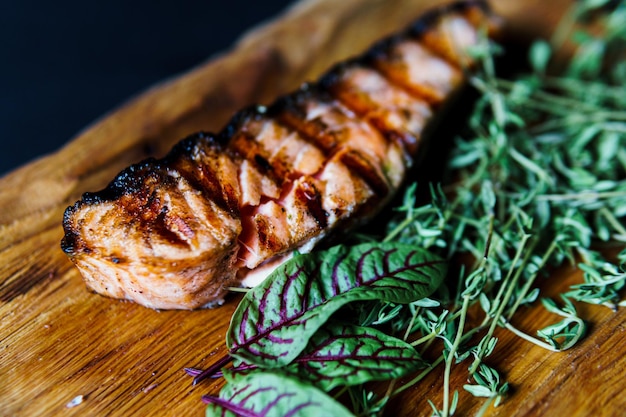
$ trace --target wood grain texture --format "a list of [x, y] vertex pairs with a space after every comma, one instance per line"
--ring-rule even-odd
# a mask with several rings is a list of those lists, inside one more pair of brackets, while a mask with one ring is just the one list
[[[60, 250], [62, 211], [84, 192], [102, 188], [119, 170], [150, 155], [162, 156], [176, 141], [197, 130], [218, 130], [238, 108], [255, 102], [264, 103], [325, 71], [332, 63], [359, 52], [380, 37], [401, 28], [438, 0], [308, 0], [299, 2], [273, 21], [250, 32], [230, 51], [174, 79], [163, 82], [93, 124], [60, 150], [0, 178], [0, 416], [96, 415], [127, 416], [202, 416], [205, 410], [199, 399], [203, 393], [217, 394], [221, 381], [209, 382], [193, 387], [182, 369], [186, 366], [207, 367], [225, 352], [223, 338], [238, 298], [234, 295], [225, 306], [215, 310], [157, 312], [133, 304], [107, 299], [87, 292], [78, 273]], [[626, 403], [622, 393], [626, 364], [626, 313], [586, 307], [582, 313], [591, 323], [590, 334], [581, 345], [565, 353], [551, 354], [500, 331], [497, 352], [488, 361], [503, 371], [514, 389], [504, 404], [488, 415], [507, 416], [562, 415], [622, 415]], [[493, 7], [507, 18], [509, 32], [518, 39], [549, 32], [567, 1], [555, 2], [500, 0]], [[427, 398], [440, 402], [441, 370], [435, 370], [427, 379], [392, 402], [386, 413], [391, 416], [430, 415]], [[514, 324], [530, 332], [553, 319], [541, 308], [531, 308]], [[570, 271], [562, 271], [545, 282], [546, 291], [555, 292], [580, 279]], [[461, 415], [473, 415], [481, 405], [461, 390]], [[453, 385], [459, 388], [465, 383], [463, 371], [453, 374]], [[79, 394], [83, 402], [69, 409], [66, 405]]]

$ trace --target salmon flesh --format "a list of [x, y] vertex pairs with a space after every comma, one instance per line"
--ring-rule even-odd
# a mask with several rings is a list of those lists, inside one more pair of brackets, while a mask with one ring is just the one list
[[372, 218], [398, 190], [414, 161], [426, 125], [464, 82], [473, 62], [471, 50], [495, 29], [494, 19], [481, 2], [460, 2], [431, 11], [402, 32], [381, 41], [360, 56], [335, 66], [315, 83], [309, 83], [267, 107], [257, 106], [240, 111], [219, 134], [197, 133], [179, 142], [164, 159], [149, 159], [123, 170], [103, 191], [88, 193], [65, 211], [62, 248], [79, 269], [89, 289], [110, 297], [130, 300], [154, 309], [190, 309], [220, 305], [229, 286], [254, 285], [297, 250], [306, 253], [331, 233], [350, 229]]

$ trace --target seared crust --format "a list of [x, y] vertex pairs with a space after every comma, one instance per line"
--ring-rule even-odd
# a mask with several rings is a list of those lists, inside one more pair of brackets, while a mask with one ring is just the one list
[[81, 272], [89, 288], [103, 295], [132, 300], [153, 308], [196, 308], [221, 303], [226, 285], [237, 285], [248, 272], [297, 250], [307, 251], [332, 230], [349, 228], [373, 216], [398, 189], [413, 160], [425, 125], [439, 106], [461, 84], [471, 60], [467, 50], [478, 42], [479, 30], [491, 21], [483, 2], [462, 2], [432, 11], [400, 34], [382, 41], [361, 56], [336, 66], [316, 83], [305, 85], [267, 107], [257, 106], [240, 111], [219, 134], [198, 133], [181, 141], [163, 160], [148, 159], [121, 172], [103, 191], [87, 193], [64, 213], [65, 236], [60, 245]]
[[[65, 235], [61, 245], [63, 249], [78, 266], [88, 286], [96, 292], [118, 298], [127, 298], [155, 308], [193, 308], [221, 298], [224, 283], [235, 278], [234, 264], [239, 246], [237, 240], [242, 231], [237, 207], [232, 205], [232, 201], [238, 201], [238, 189], [228, 181], [237, 171], [237, 167], [212, 137], [198, 133], [163, 160], [148, 160], [126, 169], [102, 192], [85, 194], [82, 199], [66, 210], [64, 218]], [[209, 274], [215, 278], [211, 280], [203, 279]], [[190, 152], [180, 152], [184, 148]]]

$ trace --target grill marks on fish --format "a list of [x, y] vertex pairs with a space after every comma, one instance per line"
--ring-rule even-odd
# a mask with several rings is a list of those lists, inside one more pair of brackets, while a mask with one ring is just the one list
[[235, 216], [239, 215], [240, 188], [237, 179], [240, 161], [225, 152], [225, 148], [212, 137], [204, 134], [198, 134], [186, 139], [179, 148], [174, 150], [165, 160], [163, 164], [174, 175], [180, 175], [196, 189], [201, 191], [212, 199], [215, 203]]
[[470, 2], [458, 3], [429, 14], [401, 34], [382, 41], [361, 57], [336, 66], [316, 83], [307, 85], [267, 107], [255, 107], [241, 111], [219, 135], [199, 133], [181, 141], [163, 160], [148, 160], [124, 170], [107, 188], [97, 193], [88, 193], [65, 213], [63, 248], [80, 269], [88, 286], [100, 294], [129, 299], [153, 308], [195, 308], [221, 302], [225, 285], [236, 285], [250, 271], [266, 270], [296, 250], [307, 251], [332, 230], [351, 227], [373, 216], [398, 189], [413, 161], [424, 127], [440, 105], [463, 81], [463, 70], [472, 62], [467, 51], [478, 42], [478, 31], [490, 20], [482, 5]]
[[431, 107], [424, 100], [418, 100], [399, 87], [393, 84], [376, 70], [354, 64], [339, 68], [324, 81], [331, 92], [363, 120], [369, 123], [390, 141], [397, 143], [406, 149], [409, 155], [413, 155], [417, 150], [417, 145], [424, 126], [432, 114]]
[[387, 153], [389, 145], [388, 141], [371, 125], [357, 116], [340, 102], [334, 99], [319, 98], [322, 93], [309, 92], [306, 96], [296, 104], [285, 108], [285, 110], [277, 112], [278, 119], [283, 121], [302, 134], [323, 152], [330, 159], [336, 156], [345, 164], [351, 166], [366, 183], [382, 197], [389, 193], [388, 181], [381, 169]]
[[378, 56], [374, 61], [374, 66], [393, 82], [415, 96], [423, 98], [433, 104], [440, 104], [462, 80], [462, 73], [460, 69], [453, 66], [447, 61], [437, 55], [422, 44], [410, 40], [400, 42], [391, 46], [386, 55]]

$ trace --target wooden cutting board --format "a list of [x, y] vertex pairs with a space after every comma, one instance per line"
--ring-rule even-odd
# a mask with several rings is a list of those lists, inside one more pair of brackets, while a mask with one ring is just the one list
[[[176, 78], [162, 82], [90, 126], [59, 151], [12, 172], [0, 180], [0, 416], [76, 415], [147, 416], [203, 416], [202, 393], [217, 394], [221, 382], [207, 382], [193, 388], [182, 367], [208, 367], [225, 352], [223, 338], [238, 297], [233, 297], [220, 309], [199, 311], [153, 311], [134, 304], [107, 299], [87, 292], [78, 273], [60, 249], [62, 211], [84, 192], [100, 189], [122, 168], [149, 155], [161, 156], [178, 140], [196, 130], [218, 130], [236, 109], [254, 102], [265, 103], [320, 74], [334, 62], [364, 50], [373, 41], [404, 26], [426, 8], [442, 1], [398, 0], [306, 0], [297, 3], [274, 21], [250, 31], [232, 50]], [[511, 395], [488, 415], [510, 416], [561, 415], [576, 416], [623, 415], [626, 403], [622, 390], [625, 381], [626, 315], [623, 309], [615, 313], [601, 307], [580, 306], [582, 315], [590, 322], [590, 335], [577, 347], [564, 353], [548, 353], [501, 330], [497, 351], [487, 362], [501, 370], [512, 385]], [[534, 34], [547, 34], [564, 9], [565, 0], [548, 2], [504, 0], [494, 2], [494, 8], [508, 20], [507, 32], [522, 40]], [[428, 378], [393, 401], [386, 411], [389, 416], [431, 415], [427, 399], [441, 402], [442, 370], [437, 368]], [[530, 308], [514, 324], [530, 332], [553, 319], [541, 308]], [[457, 371], [451, 383], [462, 392], [458, 415], [473, 415], [481, 405], [461, 389], [466, 374]], [[545, 282], [547, 294], [552, 294], [581, 279], [575, 272], [565, 270]], [[77, 397], [83, 399], [72, 407], [68, 404]]]

